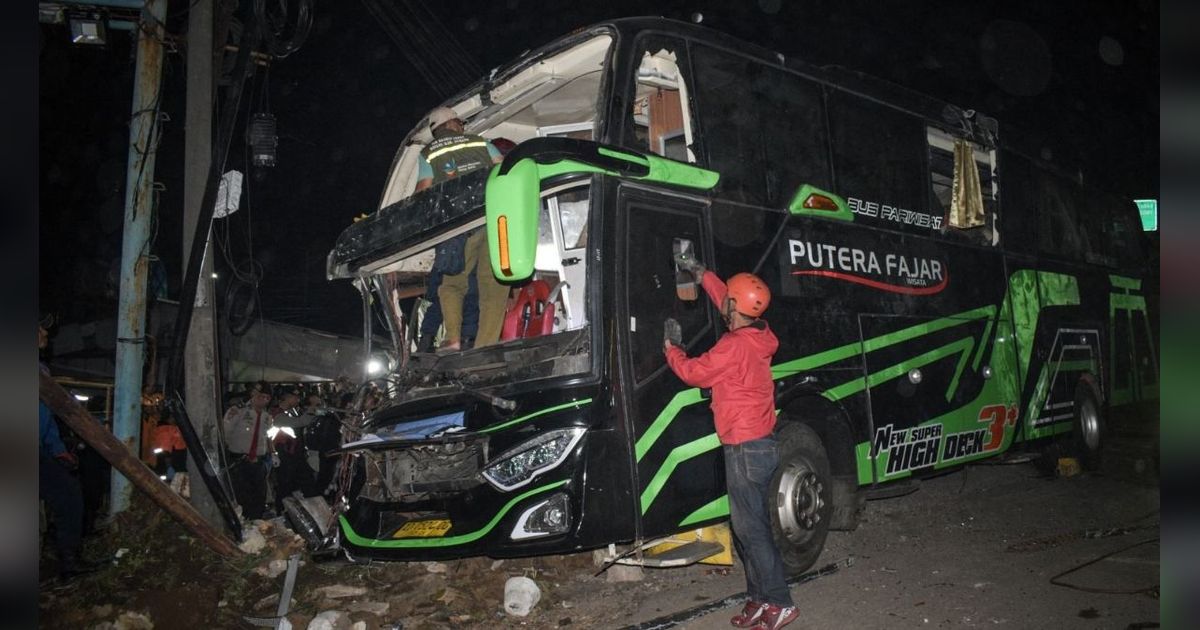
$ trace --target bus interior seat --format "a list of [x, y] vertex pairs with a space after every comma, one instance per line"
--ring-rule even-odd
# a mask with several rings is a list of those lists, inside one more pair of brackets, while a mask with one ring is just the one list
[[500, 337], [502, 341], [547, 335], [553, 332], [556, 310], [553, 296], [557, 296], [559, 290], [552, 291], [549, 284], [544, 280], [536, 279], [523, 286], [519, 291], [515, 301], [506, 313]]

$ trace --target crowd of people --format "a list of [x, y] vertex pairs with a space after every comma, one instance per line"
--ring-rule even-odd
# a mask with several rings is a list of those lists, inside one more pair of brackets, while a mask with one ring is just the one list
[[229, 406], [222, 419], [225, 468], [244, 519], [251, 520], [283, 514], [283, 499], [298, 494], [303, 497], [320, 496], [331, 497], [336, 490], [333, 483], [338, 464], [337, 458], [328, 456], [341, 443], [341, 411], [350, 406], [353, 393], [347, 386], [336, 387], [327, 392], [291, 385], [275, 386], [259, 381], [228, 397]]
[[[338, 459], [326, 456], [340, 445], [343, 410], [351, 406], [354, 386], [345, 379], [332, 383], [310, 384], [307, 389], [294, 385], [271, 386], [262, 381], [230, 394], [221, 425], [223, 457], [211, 452], [212, 461], [221, 461], [245, 520], [264, 518], [283, 514], [283, 499], [290, 496], [333, 496]], [[111, 469], [104, 458], [63, 424], [47, 404], [39, 399], [39, 499], [43, 506], [45, 541], [54, 548], [54, 564], [60, 581], [99, 569], [100, 564], [84, 559], [83, 540], [97, 529], [110, 485]], [[175, 417], [156, 390], [148, 387], [142, 398], [141, 441], [133, 454], [158, 474], [161, 480], [186, 499], [190, 492], [188, 449]], [[38, 322], [38, 352], [46, 350], [52, 319], [45, 318]], [[378, 404], [378, 394], [368, 394], [365, 406]], [[49, 367], [39, 359], [39, 370], [49, 375]], [[96, 418], [110, 427], [107, 417]]]

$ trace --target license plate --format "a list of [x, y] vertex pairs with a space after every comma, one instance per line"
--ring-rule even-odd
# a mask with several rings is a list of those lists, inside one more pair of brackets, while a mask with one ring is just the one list
[[406, 523], [393, 534], [392, 538], [431, 537], [438, 537], [444, 535], [451, 527], [451, 521], [448, 519], [432, 519], [430, 520], [411, 521]]

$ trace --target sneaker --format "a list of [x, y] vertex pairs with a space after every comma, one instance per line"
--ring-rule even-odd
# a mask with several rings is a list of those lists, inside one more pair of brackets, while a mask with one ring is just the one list
[[740, 613], [731, 618], [730, 622], [732, 626], [740, 628], [748, 628], [754, 625], [759, 619], [768, 605], [764, 602], [759, 602], [752, 600], [748, 600]]
[[793, 606], [785, 607], [781, 607], [773, 605], [766, 605], [759, 619], [757, 624], [753, 626], [754, 630], [776, 630], [785, 626], [798, 618], [799, 614], [797, 607]]

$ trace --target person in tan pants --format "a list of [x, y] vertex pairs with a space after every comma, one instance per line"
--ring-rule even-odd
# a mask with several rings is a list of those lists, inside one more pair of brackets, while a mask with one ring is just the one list
[[464, 248], [465, 264], [461, 273], [453, 275], [444, 275], [438, 294], [444, 319], [445, 341], [439, 350], [450, 351], [462, 349], [461, 333], [463, 318], [463, 303], [468, 287], [469, 274], [475, 273], [479, 298], [479, 326], [474, 347], [480, 347], [496, 343], [500, 336], [510, 288], [495, 278], [490, 262], [485, 228], [481, 227], [469, 235]]

